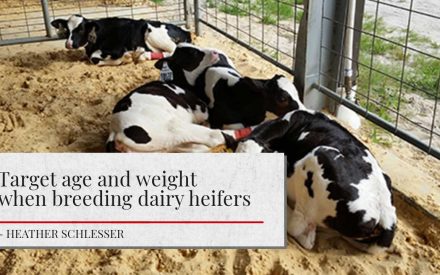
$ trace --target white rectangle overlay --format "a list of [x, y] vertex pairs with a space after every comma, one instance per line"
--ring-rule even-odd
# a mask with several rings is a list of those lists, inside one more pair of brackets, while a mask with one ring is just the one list
[[0, 153], [0, 248], [64, 247], [69, 248], [91, 247], [150, 248], [206, 247], [227, 248], [245, 247], [250, 248], [280, 248], [286, 246], [285, 213], [286, 198], [285, 191], [285, 162], [283, 154], [105, 154], [65, 153]]

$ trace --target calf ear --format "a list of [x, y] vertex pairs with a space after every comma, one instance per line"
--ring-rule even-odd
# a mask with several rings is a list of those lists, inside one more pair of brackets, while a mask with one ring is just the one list
[[88, 41], [91, 43], [96, 43], [97, 37], [97, 32], [99, 28], [97, 24], [95, 22], [91, 21], [88, 21], [85, 26], [85, 30], [88, 35]]
[[257, 79], [253, 79], [248, 77], [243, 77], [241, 80], [242, 83], [247, 86], [254, 90], [259, 91], [264, 89], [265, 87], [265, 81]]
[[57, 19], [53, 21], [52, 20], [51, 24], [54, 28], [59, 29], [63, 28], [66, 29], [68, 28], [67, 24], [67, 20], [61, 19]]

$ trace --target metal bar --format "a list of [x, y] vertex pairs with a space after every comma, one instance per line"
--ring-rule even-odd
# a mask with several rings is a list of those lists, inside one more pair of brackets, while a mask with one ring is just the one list
[[313, 84], [314, 88], [316, 89], [347, 107], [374, 123], [404, 140], [418, 148], [435, 157], [440, 159], [440, 151], [436, 148], [431, 148], [426, 144], [420, 141], [420, 139], [405, 131], [395, 128], [394, 124], [391, 123], [384, 120], [375, 114], [371, 113], [367, 110], [352, 102], [343, 98], [340, 98], [338, 94], [334, 93], [332, 90], [317, 84]]
[[413, 5], [413, 0], [411, 0], [410, 5], [410, 11], [408, 17], [407, 27], [406, 32], [405, 43], [402, 66], [400, 81], [399, 94], [398, 98], [397, 113], [395, 125], [395, 128], [398, 128], [400, 111], [401, 101], [403, 88], [403, 84], [405, 72], [405, 70], [407, 58], [406, 59], [407, 54], [409, 37], [409, 33], [411, 24], [411, 20], [412, 12], [411, 12]]
[[48, 41], [61, 40], [61, 39], [57, 37], [53, 37], [49, 38], [45, 36], [40, 36], [42, 37], [23, 38], [10, 39], [6, 40], [1, 40], [0, 42], [0, 46], [5, 46], [17, 44], [33, 43], [40, 42]]
[[194, 19], [195, 29], [195, 33], [198, 37], [200, 34], [200, 23], [201, 21], [199, 17], [199, 0], [194, 0]]
[[186, 2], [189, 0], [185, 0], [183, 1], [184, 15], [184, 20], [186, 23], [185, 22], [185, 27], [188, 29], [190, 29], [190, 19], [188, 7], [188, 3]]
[[52, 37], [55, 35], [52, 28], [50, 24], [50, 16], [48, 4], [47, 0], [41, 0], [42, 9], [44, 20], [45, 27], [46, 31], [47, 37]]

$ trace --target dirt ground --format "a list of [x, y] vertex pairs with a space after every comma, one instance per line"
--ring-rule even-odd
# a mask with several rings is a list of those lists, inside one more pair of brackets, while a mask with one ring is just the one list
[[[378, 255], [370, 255], [357, 251], [338, 237], [320, 234], [315, 249], [309, 252], [302, 249], [291, 239], [286, 249], [270, 250], [251, 249], [247, 250], [183, 249], [149, 250], [0, 250], [0, 274], [24, 274], [29, 272], [47, 274], [83, 273], [98, 274], [108, 273], [117, 274], [147, 274], [168, 273], [191, 274], [296, 274], [318, 273], [377, 274], [431, 274], [440, 272], [440, 226], [437, 221], [414, 209], [399, 196], [395, 196], [395, 203], [398, 210], [398, 229], [394, 245], [388, 252]], [[151, 62], [113, 67], [99, 67], [91, 65], [83, 57], [83, 51], [68, 51], [63, 48], [63, 41], [0, 47], [0, 152], [101, 152], [108, 133], [109, 117], [115, 102], [135, 87], [150, 80], [158, 78], [158, 72]], [[431, 181], [434, 190], [427, 195], [435, 196], [439, 194], [440, 170], [439, 161], [413, 149], [408, 145], [396, 139], [394, 148], [385, 148], [370, 141], [368, 123], [358, 135], [372, 150], [393, 180], [394, 186], [403, 186], [411, 191]], [[220, 48], [228, 54], [242, 73], [254, 77], [269, 77], [282, 71], [230, 41], [206, 31], [196, 42], [201, 45]], [[414, 195], [414, 199], [437, 211], [439, 206], [426, 198], [421, 198]]]

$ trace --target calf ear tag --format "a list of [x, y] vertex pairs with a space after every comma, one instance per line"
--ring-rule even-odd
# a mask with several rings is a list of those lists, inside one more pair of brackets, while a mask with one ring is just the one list
[[160, 72], [160, 80], [164, 82], [171, 81], [173, 80], [173, 73], [171, 69], [169, 67], [166, 61], [164, 61], [163, 64], [162, 68]]

